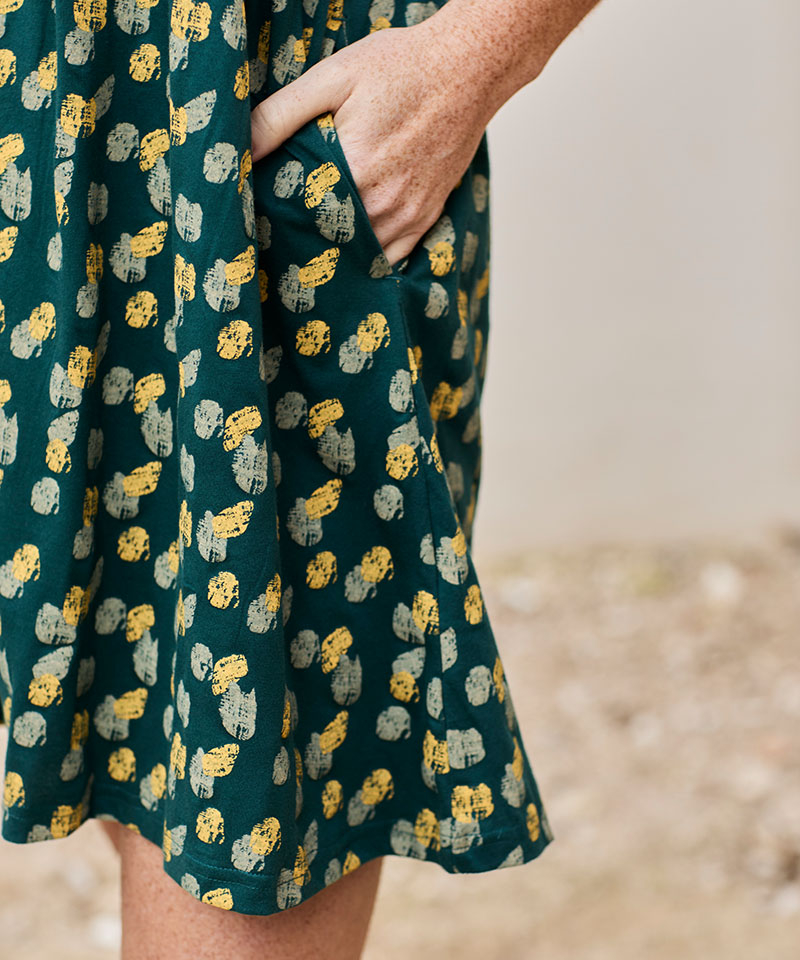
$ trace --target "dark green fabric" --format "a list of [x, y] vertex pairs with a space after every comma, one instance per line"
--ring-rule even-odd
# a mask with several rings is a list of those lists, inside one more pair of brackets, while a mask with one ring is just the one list
[[438, 221], [402, 263], [389, 266], [363, 207], [329, 112], [306, 123], [277, 150], [250, 165], [250, 110], [317, 60], [373, 30], [414, 23], [435, 11], [437, 4], [358, 0], [154, 4], [24, 0], [0, 17], [0, 493], [0, 697], [8, 733], [1, 835], [17, 843], [64, 837], [91, 816], [119, 819], [163, 848], [165, 871], [193, 895], [222, 908], [264, 915], [299, 903], [371, 857], [392, 854], [434, 861], [450, 872], [484, 871], [529, 862], [552, 840], [469, 549], [480, 478], [481, 406], [488, 340], [489, 172], [486, 136]]

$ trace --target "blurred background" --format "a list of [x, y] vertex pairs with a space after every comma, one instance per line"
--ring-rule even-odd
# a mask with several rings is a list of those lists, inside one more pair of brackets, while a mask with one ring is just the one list
[[483, 555], [535, 545], [704, 536], [758, 537], [777, 522], [800, 519], [800, 175], [800, 119], [800, 3], [787, 0], [604, 0], [558, 50], [540, 77], [508, 101], [489, 126], [493, 213], [493, 326], [486, 386], [485, 479], [476, 538]]
[[[525, 740], [557, 841], [527, 865], [481, 875], [449, 875], [434, 864], [387, 857], [364, 960], [407, 960], [408, 956], [486, 960], [795, 959], [800, 939], [800, 278], [800, 6], [793, 0], [603, 0], [554, 56], [542, 76], [507, 102], [490, 124], [493, 229], [492, 328], [484, 399], [484, 459], [474, 556]], [[16, 960], [107, 960], [119, 954], [118, 879], [110, 844], [91, 820], [68, 838], [23, 848], [0, 841], [0, 953]]]

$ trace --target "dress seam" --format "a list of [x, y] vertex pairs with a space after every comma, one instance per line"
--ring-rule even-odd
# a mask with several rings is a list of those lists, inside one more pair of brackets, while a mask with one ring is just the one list
[[[424, 471], [424, 478], [428, 516], [428, 524], [433, 540], [431, 545], [433, 553], [432, 574], [435, 584], [435, 593], [438, 615], [438, 628], [436, 633], [439, 662], [436, 676], [440, 676], [445, 671], [441, 644], [443, 607], [442, 602], [440, 577], [436, 561], [436, 537], [432, 499], [432, 490], [426, 464]], [[407, 348], [413, 352], [405, 306], [405, 296], [406, 288], [404, 284], [405, 277], [391, 275], [384, 279], [395, 281], [397, 290], [399, 307]], [[421, 405], [418, 396], [419, 391], [423, 389], [421, 375], [418, 370], [416, 382], [411, 384], [414, 392], [414, 408], [421, 435], [423, 433], [419, 419]], [[445, 683], [441, 681], [441, 696], [442, 700], [441, 719], [437, 718], [444, 733], [443, 741], [447, 744], [447, 712], [445, 704]], [[446, 773], [437, 772], [433, 774], [441, 788], [447, 788]], [[447, 861], [453, 866], [453, 851], [448, 847]], [[430, 441], [425, 440], [432, 458], [434, 453], [430, 449]], [[435, 424], [431, 418], [434, 439], [436, 432]]]

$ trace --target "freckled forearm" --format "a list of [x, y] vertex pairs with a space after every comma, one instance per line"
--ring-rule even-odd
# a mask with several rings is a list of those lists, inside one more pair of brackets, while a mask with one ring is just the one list
[[539, 75], [552, 54], [599, 0], [448, 0], [432, 19], [438, 21], [438, 27], [455, 42], [446, 44], [446, 65], [456, 71], [461, 79], [459, 86], [469, 84], [483, 102], [487, 120], [516, 92]]

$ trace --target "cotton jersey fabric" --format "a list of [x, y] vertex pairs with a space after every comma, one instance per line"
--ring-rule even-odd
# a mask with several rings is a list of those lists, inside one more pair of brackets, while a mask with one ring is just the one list
[[119, 820], [162, 848], [165, 873], [197, 899], [226, 910], [265, 915], [296, 905], [374, 857], [388, 854], [434, 861], [450, 873], [489, 871], [536, 859], [553, 838], [528, 757], [471, 554], [481, 455], [480, 402], [488, 354], [489, 165], [486, 135], [438, 220], [401, 264], [389, 265], [363, 206], [330, 111], [313, 118], [264, 159], [251, 161], [251, 109], [314, 63], [375, 30], [412, 25], [435, 13], [442, 2], [287, 0], [209, 3], [186, 0], [0, 0], [0, 703], [8, 731], [1, 836], [19, 844], [65, 837], [91, 817]]

